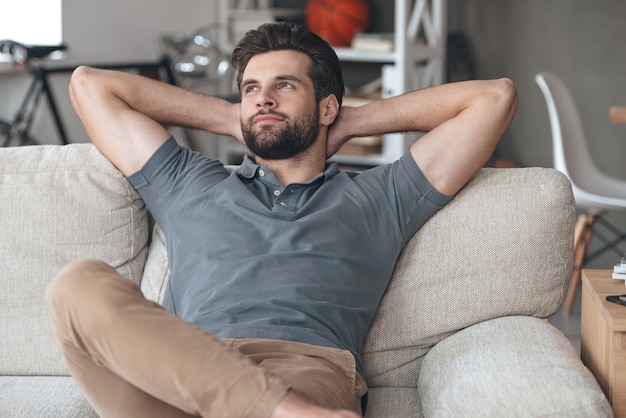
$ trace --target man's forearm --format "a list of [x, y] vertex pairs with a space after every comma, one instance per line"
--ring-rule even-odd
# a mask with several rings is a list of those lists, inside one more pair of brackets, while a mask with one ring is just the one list
[[[458, 132], [473, 125], [486, 126], [490, 131], [487, 140], [497, 140], [509, 124], [512, 116], [511, 107], [511, 98], [515, 98], [514, 88], [509, 88], [510, 82], [503, 80], [478, 80], [474, 81], [445, 84], [410, 92], [397, 96], [372, 102], [363, 106], [342, 108], [338, 119], [331, 129], [329, 137], [329, 156], [350, 138], [404, 132], [429, 132], [442, 125], [452, 122], [463, 125]], [[462, 113], [471, 114], [470, 118], [458, 118]]]
[[82, 66], [73, 72], [70, 84], [70, 96], [73, 105], [89, 137], [96, 147], [126, 175], [130, 175], [142, 167], [149, 158], [169, 136], [162, 124], [185, 126], [240, 138], [239, 108], [227, 101], [193, 92], [137, 75], [123, 72], [95, 69]]
[[134, 74], [115, 71], [92, 69], [86, 69], [89, 74], [89, 88], [98, 94], [110, 94], [116, 97], [134, 110], [147, 116], [162, 124], [188, 127], [226, 135], [234, 135], [233, 130], [237, 128], [238, 119], [233, 105], [225, 100], [184, 89]]
[[354, 130], [351, 136], [365, 136], [399, 132], [421, 131], [426, 132], [457, 116], [466, 109], [482, 100], [490, 100], [488, 87], [494, 81], [472, 81], [459, 83], [446, 84], [416, 91], [374, 102], [356, 109], [352, 116], [353, 120], [350, 125]]

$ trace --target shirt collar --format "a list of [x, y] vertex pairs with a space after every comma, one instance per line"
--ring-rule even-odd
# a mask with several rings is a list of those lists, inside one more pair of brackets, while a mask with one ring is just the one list
[[[237, 175], [243, 178], [250, 179], [255, 177], [260, 169], [266, 170], [268, 173], [272, 171], [266, 166], [259, 166], [255, 161], [253, 156], [249, 155], [245, 155], [242, 163], [237, 170]], [[336, 162], [327, 161], [324, 172], [315, 177], [309, 181], [308, 181], [301, 184], [307, 184], [315, 182], [321, 177], [326, 181], [330, 179], [340, 172], [339, 168]]]

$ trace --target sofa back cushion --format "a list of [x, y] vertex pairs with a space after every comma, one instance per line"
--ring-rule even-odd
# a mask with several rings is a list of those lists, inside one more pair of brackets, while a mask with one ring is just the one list
[[440, 340], [470, 325], [494, 318], [512, 315], [526, 315], [545, 318], [557, 312], [564, 298], [572, 269], [573, 241], [573, 228], [575, 220], [575, 205], [569, 180], [556, 170], [541, 168], [518, 169], [482, 169], [455, 198], [424, 225], [406, 246], [396, 266], [393, 278], [366, 337], [363, 358], [368, 384], [373, 387], [380, 386], [416, 387], [423, 356]]
[[120, 172], [90, 144], [74, 144], [65, 146], [54, 145], [12, 148], [0, 148], [0, 288], [0, 375], [60, 375], [68, 373], [52, 335], [44, 303], [45, 288], [63, 266], [70, 262], [86, 258], [100, 259], [114, 266], [123, 275], [139, 283], [147, 253], [148, 227], [148, 216], [142, 201]]

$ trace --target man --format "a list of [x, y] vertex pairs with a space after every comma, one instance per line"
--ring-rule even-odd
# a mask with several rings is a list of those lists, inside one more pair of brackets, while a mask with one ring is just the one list
[[[366, 391], [359, 354], [363, 338], [391, 276], [398, 255], [408, 239], [484, 165], [513, 116], [516, 106], [516, 93], [510, 80], [464, 82], [425, 89], [357, 108], [340, 107], [344, 88], [340, 65], [332, 49], [317, 36], [296, 26], [275, 22], [248, 33], [232, 53], [242, 100], [238, 105], [132, 75], [81, 67], [71, 77], [71, 99], [90, 137], [99, 150], [112, 161], [138, 191], [166, 235], [171, 274], [163, 308], [143, 298], [139, 289], [103, 263], [85, 260], [64, 268], [46, 294], [56, 335], [71, 373], [101, 416], [163, 417], [200, 415], [210, 417], [353, 417], [361, 415], [361, 399]], [[357, 174], [342, 173], [327, 159], [352, 137], [415, 130], [428, 131], [399, 161]], [[234, 137], [246, 144], [252, 153], [235, 174], [227, 171], [222, 164], [179, 147], [161, 123], [187, 126]]]

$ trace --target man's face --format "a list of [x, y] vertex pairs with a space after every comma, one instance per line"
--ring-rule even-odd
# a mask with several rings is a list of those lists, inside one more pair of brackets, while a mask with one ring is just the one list
[[271, 160], [285, 159], [293, 157], [308, 149], [318, 138], [320, 129], [319, 116], [319, 109], [316, 103], [313, 84], [307, 73], [311, 61], [306, 54], [296, 51], [286, 50], [269, 52], [254, 56], [249, 62], [244, 72], [241, 88], [242, 96], [241, 114], [242, 128], [245, 141], [251, 152], [262, 159]]

